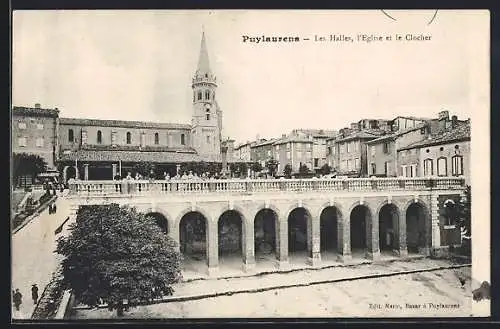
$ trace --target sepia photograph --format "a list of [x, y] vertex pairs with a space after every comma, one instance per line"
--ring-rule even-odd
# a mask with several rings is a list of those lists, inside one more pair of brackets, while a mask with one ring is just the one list
[[11, 321], [69, 321], [70, 322], [194, 319], [385, 318], [461, 318], [490, 317], [490, 13], [486, 10], [16, 10], [12, 13], [10, 226], [11, 230]]

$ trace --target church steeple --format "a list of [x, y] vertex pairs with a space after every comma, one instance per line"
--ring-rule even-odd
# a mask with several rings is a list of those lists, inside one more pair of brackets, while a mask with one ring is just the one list
[[213, 75], [212, 74], [210, 67], [210, 65], [208, 53], [206, 44], [205, 35], [204, 31], [203, 30], [202, 35], [201, 44], [197, 70], [196, 72], [198, 76], [203, 76], [206, 74], [209, 76]]
[[196, 71], [192, 80], [193, 97], [192, 138], [192, 145], [200, 155], [209, 155], [220, 154], [222, 117], [222, 112], [219, 107], [216, 100], [216, 93], [217, 87], [216, 78], [211, 69], [209, 59], [205, 34], [203, 30], [202, 34], [198, 64]]

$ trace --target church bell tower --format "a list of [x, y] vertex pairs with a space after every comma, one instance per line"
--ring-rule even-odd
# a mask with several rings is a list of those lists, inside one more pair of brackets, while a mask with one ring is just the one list
[[216, 78], [211, 70], [204, 31], [202, 35], [198, 66], [192, 81], [193, 101], [192, 132], [191, 130], [192, 145], [199, 155], [213, 155], [221, 153], [222, 112], [219, 107], [216, 100], [216, 91], [217, 89]]

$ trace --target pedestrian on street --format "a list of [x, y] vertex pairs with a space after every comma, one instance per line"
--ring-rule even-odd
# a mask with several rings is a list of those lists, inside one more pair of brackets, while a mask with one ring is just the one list
[[22, 295], [19, 290], [20, 289], [16, 289], [14, 294], [13, 297], [13, 302], [17, 311], [19, 311], [20, 306], [22, 303]]
[[31, 290], [32, 294], [32, 298], [35, 305], [37, 304], [38, 298], [38, 288], [36, 284], [33, 284]]

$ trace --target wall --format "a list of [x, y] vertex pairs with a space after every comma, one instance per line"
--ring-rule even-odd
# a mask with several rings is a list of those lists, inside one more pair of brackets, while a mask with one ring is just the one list
[[[190, 129], [183, 129], [135, 128], [96, 126], [84, 126], [61, 123], [59, 131], [59, 144], [62, 149], [73, 149], [81, 144], [81, 130], [87, 130], [87, 144], [92, 145], [98, 145], [97, 140], [97, 131], [101, 130], [102, 136], [102, 141], [101, 145], [111, 145], [111, 136], [112, 132], [116, 132], [116, 144], [120, 145], [141, 146], [141, 133], [145, 132], [145, 144], [148, 146], [159, 146], [182, 147], [181, 142], [181, 134], [185, 134], [185, 146], [190, 146]], [[73, 129], [75, 138], [73, 143], [69, 143], [69, 129]], [[131, 144], [127, 144], [126, 136], [127, 132], [131, 132]], [[159, 133], [159, 144], [155, 145], [154, 140], [155, 133]], [[170, 136], [171, 141], [169, 144], [169, 136]]]
[[[313, 167], [315, 169], [320, 169], [326, 162], [327, 164], [326, 156], [327, 158], [327, 152], [326, 139], [324, 138], [314, 138], [313, 145], [312, 157]], [[318, 159], [318, 163], [316, 167], [314, 164], [315, 164], [315, 159]]]
[[[429, 159], [433, 159], [433, 167], [434, 175], [437, 176], [437, 159], [441, 157], [445, 157], [447, 165], [447, 176], [452, 176], [452, 158], [456, 152], [463, 156], [463, 173], [465, 177], [467, 185], [470, 185], [470, 141], [463, 141], [465, 142], [460, 142], [434, 146], [424, 147], [420, 149], [420, 168], [423, 168], [424, 160]], [[423, 176], [424, 175], [424, 171], [420, 170], [418, 175]], [[458, 146], [458, 149], [454, 148]]]
[[[53, 117], [17, 115], [13, 114], [12, 121], [12, 138], [11, 140], [13, 153], [29, 153], [37, 155], [45, 159], [46, 162], [49, 169], [55, 169], [55, 146], [57, 142], [55, 137], [56, 135], [57, 119]], [[19, 146], [19, 137], [26, 137], [26, 146]], [[43, 138], [44, 142], [42, 147], [36, 145], [37, 138]], [[24, 122], [26, 125], [26, 129], [19, 129], [19, 122]], [[38, 129], [38, 123], [43, 125], [42, 129]]]
[[[356, 172], [361, 173], [363, 165], [362, 164], [363, 157], [363, 153], [366, 153], [366, 149], [362, 145], [361, 141], [358, 139], [356, 140], [352, 140], [345, 142], [336, 142], [335, 148], [338, 153], [338, 160], [335, 168], [339, 174], [343, 174], [341, 173]], [[349, 152], [347, 152], [347, 145], [349, 142]], [[350, 161], [350, 169], [348, 162], [346, 161]]]

